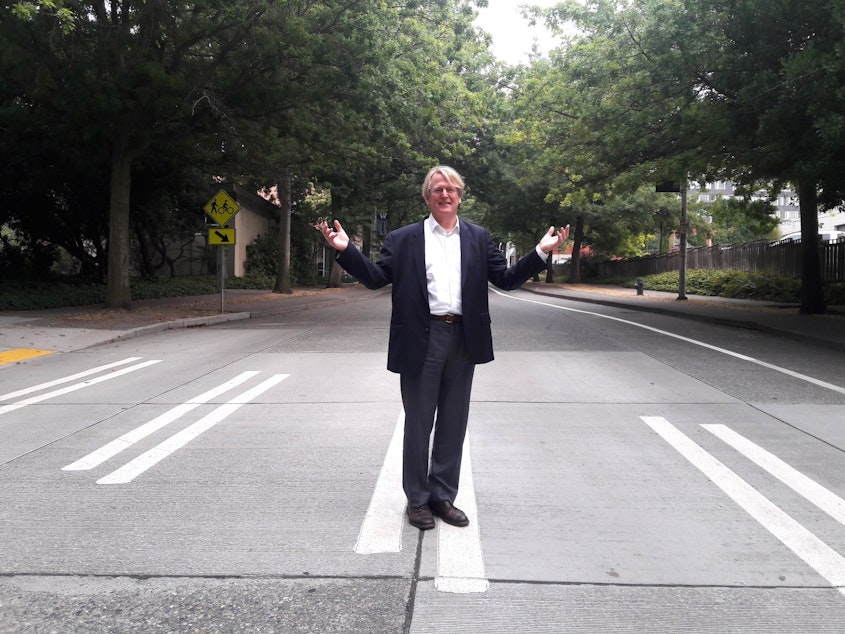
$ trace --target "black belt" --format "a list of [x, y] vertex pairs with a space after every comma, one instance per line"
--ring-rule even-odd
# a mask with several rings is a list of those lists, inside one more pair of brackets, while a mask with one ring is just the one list
[[459, 323], [463, 320], [461, 315], [453, 314], [450, 313], [445, 315], [436, 315], [432, 314], [431, 317], [432, 320], [441, 321], [448, 323]]

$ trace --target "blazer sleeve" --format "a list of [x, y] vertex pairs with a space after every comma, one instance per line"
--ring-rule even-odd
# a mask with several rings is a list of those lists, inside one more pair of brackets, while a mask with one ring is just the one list
[[346, 250], [337, 253], [336, 260], [345, 270], [368, 289], [375, 290], [392, 283], [392, 240], [389, 233], [382, 248], [378, 264], [374, 263], [368, 258], [351, 242]]
[[507, 267], [507, 261], [491, 238], [489, 232], [485, 231], [487, 243], [488, 279], [492, 284], [505, 291], [516, 289], [533, 276], [546, 268], [546, 263], [537, 253], [534, 248], [511, 267]]

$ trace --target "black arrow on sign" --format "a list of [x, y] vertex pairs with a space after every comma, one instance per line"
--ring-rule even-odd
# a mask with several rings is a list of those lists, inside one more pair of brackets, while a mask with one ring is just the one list
[[229, 241], [229, 234], [227, 233], [223, 233], [219, 231], [215, 230], [215, 233], [220, 240], [221, 243], [228, 243]]

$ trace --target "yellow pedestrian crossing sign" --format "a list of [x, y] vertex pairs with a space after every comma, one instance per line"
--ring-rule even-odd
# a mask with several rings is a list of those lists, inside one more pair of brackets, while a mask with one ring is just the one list
[[235, 245], [235, 228], [221, 228], [215, 228], [209, 229], [208, 240], [209, 245]]
[[203, 209], [212, 219], [217, 225], [223, 227], [236, 215], [240, 208], [238, 204], [233, 200], [225, 190], [221, 189], [208, 202]]

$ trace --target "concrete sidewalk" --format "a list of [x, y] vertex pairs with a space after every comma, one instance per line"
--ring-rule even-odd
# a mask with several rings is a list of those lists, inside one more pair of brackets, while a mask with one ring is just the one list
[[[289, 295], [247, 290], [226, 290], [221, 300], [220, 294], [135, 302], [131, 311], [118, 311], [89, 306], [39, 311], [18, 311], [0, 312], [0, 355], [19, 348], [68, 352], [100, 344], [133, 338], [168, 329], [198, 327], [229, 321], [292, 313], [331, 303], [362, 301], [374, 296], [373, 292], [355, 284], [338, 289], [296, 289]], [[833, 307], [824, 315], [799, 315], [798, 305], [688, 295], [686, 300], [677, 300], [677, 293], [647, 291], [638, 296], [635, 290], [609, 286], [556, 284], [529, 282], [522, 288], [540, 296], [559, 297], [577, 301], [667, 314], [740, 328], [754, 329], [834, 349], [845, 350], [845, 311], [840, 307]], [[388, 288], [377, 292], [390, 293]]]
[[177, 297], [133, 302], [132, 310], [117, 310], [94, 306], [71, 307], [45, 310], [0, 312], [0, 357], [7, 351], [21, 349], [46, 350], [56, 352], [69, 352], [111, 342], [130, 339], [165, 330], [206, 326], [220, 323], [270, 315], [281, 315], [305, 310], [329, 303], [343, 303], [367, 300], [374, 294], [360, 285], [355, 284], [335, 289], [294, 289], [292, 294], [279, 294], [266, 291], [228, 289], [222, 294]]

